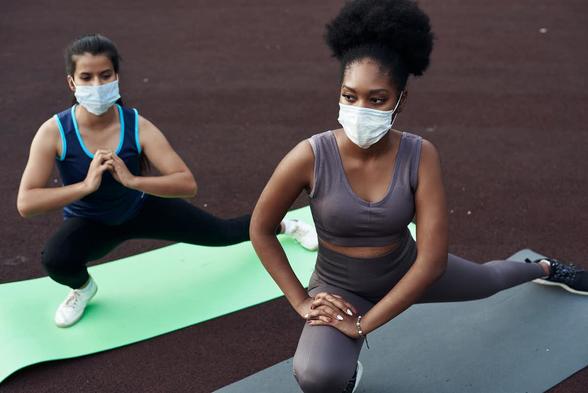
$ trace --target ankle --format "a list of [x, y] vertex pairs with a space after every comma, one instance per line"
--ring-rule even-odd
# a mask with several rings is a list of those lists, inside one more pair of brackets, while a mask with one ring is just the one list
[[549, 277], [551, 273], [551, 265], [549, 261], [545, 260], [541, 260], [540, 262], [539, 260], [539, 265], [543, 268], [546, 277]]

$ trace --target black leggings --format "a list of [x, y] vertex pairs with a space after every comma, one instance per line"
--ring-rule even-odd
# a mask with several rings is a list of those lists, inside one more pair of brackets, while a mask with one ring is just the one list
[[119, 225], [112, 226], [77, 217], [66, 219], [58, 230], [48, 241], [42, 253], [42, 262], [50, 277], [57, 282], [75, 289], [83, 286], [89, 279], [86, 263], [103, 257], [124, 241], [131, 239], [156, 239], [210, 246], [225, 246], [249, 240], [250, 214], [231, 219], [220, 219], [196, 207], [184, 200], [147, 196], [143, 206], [135, 217]]

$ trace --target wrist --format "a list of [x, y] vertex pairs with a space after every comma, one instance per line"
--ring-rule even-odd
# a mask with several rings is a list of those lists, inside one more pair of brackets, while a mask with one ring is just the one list
[[138, 189], [140, 185], [140, 181], [139, 176], [137, 176], [131, 175], [125, 183], [125, 187], [136, 190], [138, 190]]
[[360, 337], [364, 337], [368, 334], [363, 330], [362, 321], [363, 317], [362, 315], [358, 315], [355, 320], [355, 333], [356, 333], [358, 338]]
[[367, 348], [369, 349], [369, 344], [367, 340], [367, 334], [364, 330], [362, 324], [361, 324], [363, 316], [362, 315], [358, 315], [355, 322], [355, 326], [357, 338], [362, 338], [365, 340]]
[[80, 199], [94, 192], [95, 190], [86, 179], [78, 184], [79, 189], [82, 195], [81, 195]]
[[295, 310], [301, 317], [305, 318], [305, 314], [309, 312], [310, 311], [305, 309], [305, 304], [308, 300], [309, 299], [313, 299], [309, 296], [307, 296], [296, 302], [293, 302], [292, 305]]

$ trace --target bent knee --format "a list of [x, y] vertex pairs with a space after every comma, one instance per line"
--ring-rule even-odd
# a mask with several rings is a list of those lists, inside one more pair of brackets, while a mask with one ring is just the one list
[[294, 375], [300, 387], [304, 393], [339, 393], [343, 391], [352, 375], [349, 375], [348, 368], [339, 363], [333, 359], [333, 361], [320, 363], [307, 362], [303, 365], [300, 365], [299, 362], [294, 362]]
[[77, 257], [72, 253], [65, 250], [60, 252], [53, 248], [45, 248], [41, 253], [41, 262], [45, 269], [49, 272], [55, 272], [68, 271], [75, 267], [83, 266], [84, 264], [82, 257]]

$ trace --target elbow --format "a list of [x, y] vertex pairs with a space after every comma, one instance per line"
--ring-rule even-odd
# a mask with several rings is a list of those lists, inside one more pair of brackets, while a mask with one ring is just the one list
[[435, 280], [439, 279], [442, 275], [443, 276], [447, 269], [448, 260], [447, 255], [443, 255], [445, 256], [439, 258], [438, 262], [435, 265], [435, 269], [433, 269], [434, 277]]
[[190, 185], [189, 191], [190, 193], [190, 197], [194, 197], [197, 195], [198, 187], [198, 186], [195, 180], [192, 177], [192, 181]]
[[263, 240], [266, 239], [270, 236], [275, 236], [275, 232], [270, 231], [266, 230], [265, 226], [258, 219], [254, 211], [250, 224], [249, 228], [249, 232], [250, 240], [254, 248], [265, 241]]
[[447, 267], [447, 255], [444, 256], [430, 257], [424, 260], [423, 259], [415, 263], [418, 267], [418, 269], [423, 275], [427, 277], [426, 280], [432, 283], [436, 281], [443, 276], [446, 271]]
[[20, 198], [17, 201], [17, 210], [21, 217], [25, 218], [29, 218], [33, 215], [29, 206]]
[[252, 243], [255, 248], [256, 243], [257, 244], [258, 244], [260, 231], [259, 230], [257, 223], [252, 219], [249, 226], [249, 234], [250, 240]]
[[188, 172], [187, 190], [186, 189], [187, 197], [191, 198], [197, 196], [198, 186], [192, 173]]

